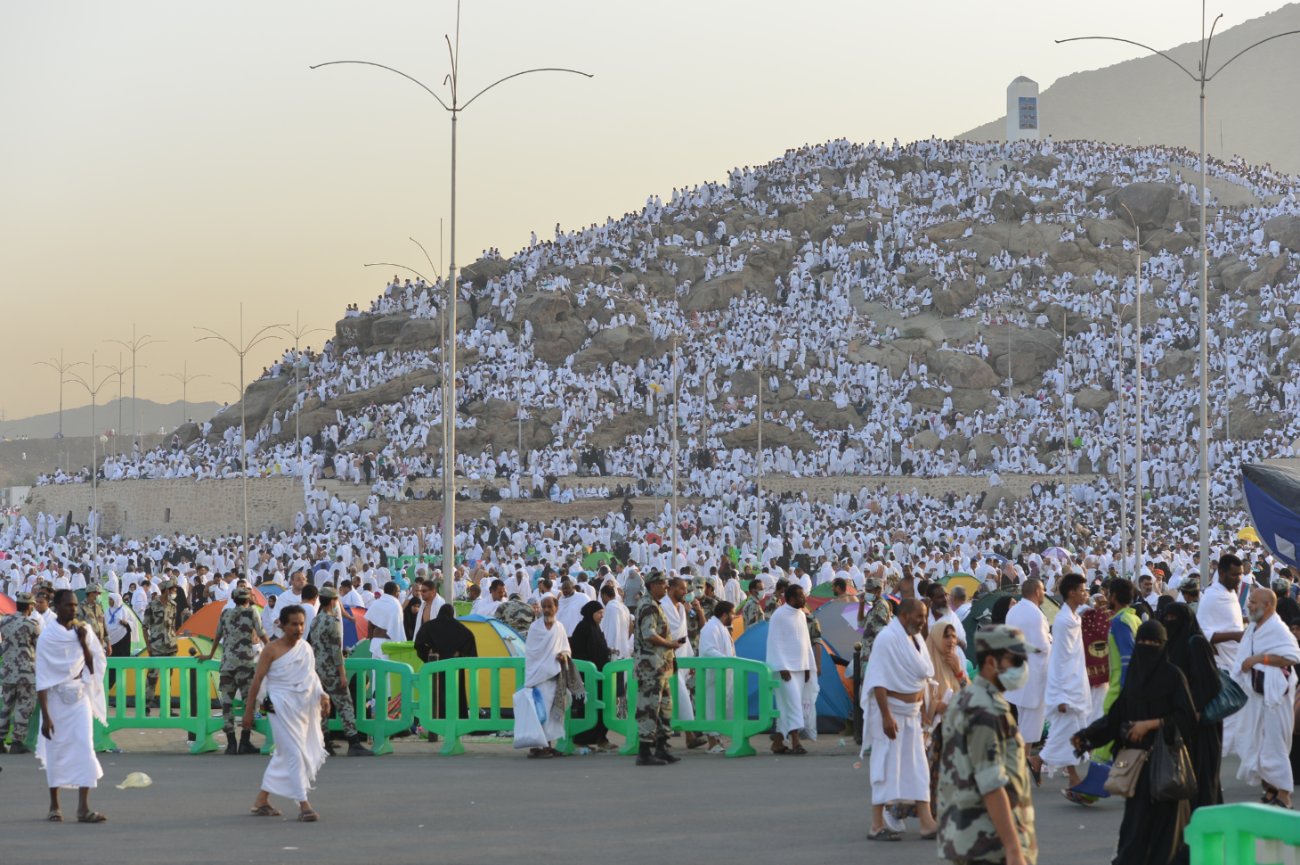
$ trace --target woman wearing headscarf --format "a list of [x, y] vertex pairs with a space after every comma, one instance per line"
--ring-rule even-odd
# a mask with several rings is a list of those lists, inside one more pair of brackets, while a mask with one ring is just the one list
[[942, 751], [942, 718], [947, 706], [960, 690], [969, 683], [964, 657], [958, 650], [959, 643], [955, 627], [950, 623], [936, 623], [937, 627], [931, 629], [926, 641], [935, 674], [926, 702], [925, 717], [932, 719], [927, 750], [927, 758], [930, 766], [931, 792], [930, 803], [937, 803], [937, 787], [939, 762]]
[[[573, 659], [587, 661], [593, 664], [597, 670], [602, 670], [609, 661], [610, 653], [601, 625], [605, 609], [600, 602], [592, 600], [581, 608], [581, 618], [569, 640]], [[609, 750], [614, 747], [607, 739], [608, 730], [601, 718], [597, 717], [596, 724], [592, 729], [576, 734], [573, 740], [576, 745]], [[584, 704], [583, 712], [589, 711]], [[581, 717], [575, 710], [575, 717]]]
[[[134, 613], [127, 609], [120, 594], [109, 592], [109, 607], [105, 614], [105, 624], [107, 631], [109, 644], [107, 648], [111, 657], [130, 657], [134, 623]], [[107, 688], [111, 690], [116, 680], [116, 668], [109, 667]]]
[[[460, 657], [477, 657], [476, 644], [472, 631], [456, 619], [453, 605], [445, 604], [434, 618], [425, 622], [420, 628], [414, 640], [414, 649], [422, 661], [445, 660]], [[435, 688], [435, 717], [445, 717], [445, 693], [443, 688]], [[460, 717], [467, 717], [467, 691], [465, 674], [462, 670], [460, 692]]]
[[[1185, 744], [1192, 738], [1198, 718], [1186, 678], [1180, 669], [1168, 661], [1166, 631], [1159, 622], [1149, 621], [1138, 627], [1135, 645], [1126, 677], [1118, 697], [1104, 716], [1072, 738], [1072, 744], [1078, 750], [1095, 750], [1112, 742], [1118, 747], [1151, 749], [1157, 736], [1164, 736], [1166, 743], [1172, 742], [1176, 730]], [[1116, 853], [1111, 865], [1171, 865], [1183, 847], [1182, 837], [1190, 812], [1188, 800], [1153, 802], [1151, 794], [1151, 764], [1149, 759], [1141, 770], [1133, 796], [1125, 800]]]
[[[1188, 683], [1194, 707], [1199, 715], [1218, 694], [1221, 687], [1212, 649], [1190, 609], [1185, 603], [1173, 603], [1166, 606], [1161, 614], [1161, 620], [1166, 630], [1169, 661], [1182, 671]], [[1191, 808], [1222, 804], [1221, 769], [1223, 724], [1219, 722], [1212, 725], [1200, 724], [1195, 727], [1192, 738], [1184, 740], [1198, 780], [1198, 794], [1191, 801]]]

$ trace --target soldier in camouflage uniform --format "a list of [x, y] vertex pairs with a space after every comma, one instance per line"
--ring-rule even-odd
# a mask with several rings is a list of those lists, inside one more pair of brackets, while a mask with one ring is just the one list
[[677, 642], [671, 639], [667, 618], [660, 604], [667, 591], [666, 575], [653, 570], [645, 578], [645, 586], [635, 617], [633, 654], [637, 691], [636, 717], [639, 743], [638, 766], [657, 766], [679, 761], [666, 750], [671, 715], [671, 688]]
[[862, 657], [865, 662], [869, 657], [877, 635], [888, 626], [893, 617], [893, 608], [891, 603], [883, 594], [880, 580], [870, 577], [865, 584], [865, 593], [859, 608], [861, 617], [861, 609], [869, 598], [874, 597], [871, 608], [863, 621]]
[[85, 589], [85, 600], [79, 604], [76, 618], [84, 622], [105, 649], [105, 653], [111, 653], [111, 644], [108, 639], [108, 630], [104, 610], [99, 601], [101, 588], [97, 582], [89, 582]]
[[0, 668], [0, 754], [5, 752], [3, 740], [12, 720], [13, 736], [9, 752], [17, 754], [29, 753], [24, 743], [27, 736], [29, 722], [37, 702], [35, 684], [35, 649], [40, 630], [40, 623], [29, 615], [34, 599], [29, 593], [19, 593], [16, 599], [17, 612], [0, 619], [0, 656], [4, 665]]
[[[169, 581], [165, 581], [160, 584], [159, 595], [151, 600], [146, 608], [143, 620], [143, 624], [148, 652], [151, 657], [173, 657], [177, 655], [176, 622], [176, 609], [173, 600], [174, 585]], [[156, 708], [160, 706], [157, 688], [159, 675], [157, 669], [150, 669], [147, 674], [147, 699], [146, 708]]]
[[[1026, 748], [1003, 692], [1018, 686], [1017, 675], [1026, 668], [1028, 649], [1020, 630], [1001, 624], [979, 628], [975, 636], [978, 676], [954, 698], [943, 717], [944, 740], [938, 773], [939, 857], [959, 865], [1002, 863], [1009, 865], [1036, 865], [1037, 846]], [[996, 827], [991, 811], [1010, 812], [1010, 831], [1003, 833]]]
[[494, 615], [496, 619], [502, 621], [519, 635], [524, 638], [536, 617], [536, 612], [531, 605], [522, 600], [518, 595], [513, 595], [498, 607]]
[[[349, 745], [348, 756], [374, 756], [373, 751], [363, 745], [356, 727], [356, 716], [351, 692], [348, 683], [343, 652], [343, 638], [337, 590], [327, 584], [319, 592], [320, 610], [313, 620], [307, 639], [315, 655], [316, 672], [334, 710], [342, 722]], [[330, 754], [335, 753], [328, 729], [328, 715], [322, 715], [321, 722], [325, 745]]]
[[234, 699], [237, 691], [245, 701], [255, 698], [249, 693], [262, 645], [269, 642], [260, 615], [251, 603], [252, 593], [247, 587], [239, 587], [231, 594], [235, 606], [224, 610], [221, 614], [211, 649], [200, 660], [211, 660], [219, 644], [223, 651], [219, 675], [219, 690], [223, 719], [223, 729], [227, 742], [226, 755], [255, 754], [260, 752], [251, 742], [249, 730], [243, 730], [238, 745], [235, 739]]
[[747, 629], [756, 624], [767, 620], [761, 602], [762, 584], [756, 577], [751, 580], [748, 595], [742, 604], [739, 611], [745, 628]]

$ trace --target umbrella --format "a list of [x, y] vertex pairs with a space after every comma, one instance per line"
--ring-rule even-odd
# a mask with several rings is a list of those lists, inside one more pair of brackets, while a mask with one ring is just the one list
[[[263, 595], [263, 598], [275, 596], [277, 597], [286, 591], [285, 587], [274, 583], [266, 583], [259, 586], [257, 590]], [[265, 606], [265, 600], [262, 605]]]
[[7, 595], [0, 594], [0, 614], [6, 615], [15, 613], [17, 609], [15, 601]]
[[967, 593], [968, 597], [972, 596], [983, 587], [980, 581], [972, 575], [964, 573], [953, 573], [947, 575], [940, 580], [941, 585], [950, 591], [955, 588], [960, 587], [964, 589]]
[[1300, 539], [1300, 474], [1290, 470], [1262, 464], [1243, 464], [1242, 469], [1243, 488], [1252, 523], [1261, 540], [1276, 557], [1293, 568], [1300, 565], [1300, 558], [1296, 552]]
[[612, 552], [608, 551], [597, 551], [586, 554], [582, 560], [582, 569], [589, 571], [595, 571], [600, 565], [612, 560], [616, 560]]
[[985, 558], [995, 560], [1001, 563], [1004, 563], [1008, 561], [1007, 557], [995, 552], [987, 552], [980, 554]]
[[1071, 556], [1070, 552], [1063, 548], [1058, 546], [1053, 546], [1043, 551], [1042, 556], [1056, 558], [1066, 561], [1070, 560]]
[[1245, 526], [1237, 532], [1236, 537], [1238, 540], [1257, 543], [1261, 542], [1261, 538], [1256, 530], [1253, 526]]

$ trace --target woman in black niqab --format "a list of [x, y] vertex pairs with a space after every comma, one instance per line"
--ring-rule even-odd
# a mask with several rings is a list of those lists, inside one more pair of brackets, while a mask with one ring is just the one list
[[[1139, 627], [1131, 660], [1119, 697], [1104, 716], [1075, 736], [1075, 747], [1095, 749], [1113, 741], [1117, 748], [1151, 748], [1157, 735], [1172, 743], [1175, 729], [1186, 743], [1193, 734], [1198, 719], [1185, 676], [1168, 658], [1166, 631], [1158, 621], [1147, 621]], [[1153, 802], [1151, 798], [1151, 766], [1149, 760], [1141, 771], [1134, 795], [1125, 801], [1116, 853], [1111, 865], [1171, 865], [1187, 853], [1181, 837], [1190, 813], [1189, 801]]]
[[[1168, 660], [1182, 671], [1188, 683], [1194, 707], [1199, 715], [1218, 694], [1221, 684], [1212, 649], [1186, 603], [1173, 603], [1164, 609], [1160, 617], [1168, 636]], [[1213, 725], [1197, 724], [1191, 738], [1184, 740], [1198, 779], [1198, 793], [1191, 801], [1192, 810], [1201, 806], [1222, 804], [1221, 769], [1223, 724], [1219, 722]]]
[[[610, 661], [610, 653], [601, 626], [604, 608], [600, 601], [589, 601], [581, 610], [582, 618], [575, 628], [569, 639], [573, 659], [591, 662], [600, 671]], [[608, 730], [598, 716], [594, 728], [574, 735], [574, 744], [601, 749], [612, 746], [607, 739]], [[584, 704], [582, 712], [592, 711]], [[584, 717], [577, 710], [573, 717]]]
[[[462, 623], [456, 620], [454, 606], [449, 603], [441, 607], [434, 618], [424, 623], [415, 636], [414, 648], [421, 661], [444, 660], [460, 657], [477, 657], [476, 644], [472, 631]], [[467, 682], [464, 670], [460, 674], [460, 702], [461, 717], [467, 717]], [[435, 717], [445, 717], [445, 690], [441, 687], [435, 687]]]

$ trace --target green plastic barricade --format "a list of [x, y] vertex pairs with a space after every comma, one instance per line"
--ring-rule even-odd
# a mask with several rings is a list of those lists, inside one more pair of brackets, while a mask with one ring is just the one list
[[1274, 865], [1278, 863], [1295, 861], [1295, 850], [1287, 851], [1282, 848], [1300, 846], [1300, 814], [1272, 806], [1245, 803], [1198, 808], [1183, 834], [1189, 848], [1191, 865]]
[[[198, 705], [210, 707], [207, 712], [199, 711], [201, 732], [190, 746], [190, 753], [194, 754], [211, 752], [224, 749], [224, 743], [218, 742], [217, 735], [221, 733], [224, 722], [220, 709], [219, 672], [220, 662], [216, 660], [199, 662], [199, 668], [208, 675], [200, 675], [198, 679]], [[254, 720], [254, 731], [265, 738], [260, 752], [267, 755], [272, 750], [273, 738], [269, 720], [258, 712]], [[242, 721], [246, 704], [242, 695], [232, 702], [236, 735], [242, 732]]]
[[[199, 661], [192, 657], [111, 657], [107, 659], [107, 669], [115, 671], [115, 686], [106, 693], [107, 723], [103, 725], [96, 724], [95, 745], [97, 750], [111, 750], [117, 747], [112, 735], [121, 729], [179, 729], [193, 735], [196, 741], [205, 734], [206, 718], [211, 712], [211, 703], [199, 704], [200, 695], [212, 693], [211, 675], [203, 686], [198, 684]], [[147, 709], [147, 673], [152, 670], [158, 671], [158, 699], [160, 707], [152, 716]]]
[[[440, 736], [442, 740], [441, 754], [450, 755], [464, 753], [461, 736], [474, 733], [514, 731], [513, 694], [522, 685], [525, 661], [521, 658], [496, 657], [492, 658], [458, 658], [425, 663], [416, 674], [416, 690], [419, 696], [416, 718], [425, 729]], [[561, 753], [572, 753], [572, 736], [595, 727], [598, 714], [604, 707], [600, 691], [603, 676], [590, 662], [576, 661], [576, 667], [583, 679], [587, 694], [584, 716], [573, 718], [572, 706], [566, 716], [566, 737], [554, 745]], [[444, 694], [444, 711], [437, 711], [438, 695]]]
[[[411, 728], [414, 718], [415, 702], [406, 696], [413, 693], [414, 676], [410, 666], [396, 661], [353, 657], [345, 661], [356, 717], [356, 724], [359, 734], [373, 738], [372, 750], [377, 755], [392, 753], [391, 737]], [[343, 722], [336, 717], [329, 720], [328, 726], [331, 731], [342, 731]]]
[[[743, 658], [684, 657], [677, 659], [678, 676], [694, 671], [693, 693], [696, 720], [682, 721], [675, 701], [676, 687], [672, 689], [674, 700], [671, 727], [675, 730], [715, 734], [729, 738], [726, 757], [752, 756], [757, 752], [748, 742], [750, 737], [768, 732], [777, 716], [775, 705], [776, 676], [763, 662]], [[626, 681], [627, 709], [625, 718], [619, 719], [611, 708], [615, 701], [606, 698], [604, 723], [611, 730], [624, 735], [626, 743], [620, 752], [626, 755], [637, 753], [638, 737], [636, 720], [637, 688], [633, 659], [622, 659], [606, 665], [604, 672], [607, 692], [612, 692], [620, 677]], [[751, 705], [749, 695], [752, 676], [757, 682], [757, 705]], [[707, 717], [710, 697], [716, 717]]]

